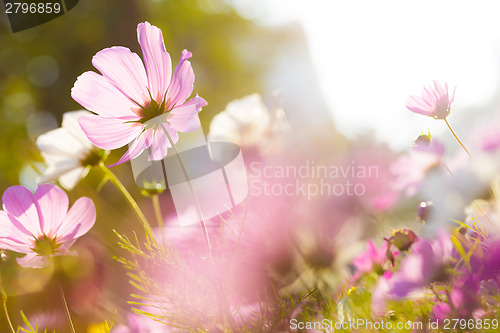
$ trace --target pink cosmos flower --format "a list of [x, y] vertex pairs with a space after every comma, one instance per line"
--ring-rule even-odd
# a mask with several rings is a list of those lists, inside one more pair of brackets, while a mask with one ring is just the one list
[[42, 268], [48, 265], [47, 257], [55, 255], [67, 254], [70, 247], [76, 239], [89, 231], [95, 223], [96, 215], [95, 207], [91, 199], [84, 197], [78, 199], [68, 211], [69, 202], [66, 193], [57, 186], [50, 184], [45, 184], [38, 187], [35, 194], [23, 186], [12, 186], [5, 191], [2, 198], [3, 208], [0, 212], [0, 248], [26, 254], [26, 256], [16, 259], [22, 267]]
[[450, 108], [454, 98], [455, 88], [451, 96], [449, 96], [447, 83], [445, 83], [443, 87], [439, 81], [433, 80], [434, 86], [424, 87], [421, 97], [417, 96], [409, 96], [406, 101], [406, 107], [411, 111], [420, 114], [432, 117], [436, 119], [445, 119], [450, 112]]
[[371, 239], [367, 243], [367, 248], [365, 252], [364, 252], [354, 259], [353, 263], [360, 273], [367, 273], [374, 270], [378, 273], [383, 274], [384, 270], [383, 266], [388, 259], [387, 254], [388, 247], [387, 246], [387, 242], [384, 241], [379, 250], [375, 245]]
[[144, 65], [137, 54], [124, 47], [113, 47], [102, 50], [93, 57], [92, 62], [102, 75], [90, 71], [82, 74], [77, 80], [72, 90], [73, 99], [98, 115], [84, 116], [80, 117], [79, 122], [83, 130], [92, 143], [103, 149], [116, 149], [130, 143], [129, 149], [115, 165], [123, 163], [136, 157], [146, 149], [151, 147], [150, 160], [160, 160], [166, 156], [170, 143], [162, 128], [159, 128], [159, 121], [163, 123], [173, 142], [178, 142], [178, 132], [189, 132], [198, 129], [200, 125], [198, 114], [207, 102], [197, 95], [187, 101], [193, 90], [194, 75], [189, 58], [193, 55], [185, 49], [182, 53], [180, 60], [172, 76], [171, 59], [165, 48], [161, 30], [147, 22], [139, 24], [137, 28], [138, 40], [143, 53]]

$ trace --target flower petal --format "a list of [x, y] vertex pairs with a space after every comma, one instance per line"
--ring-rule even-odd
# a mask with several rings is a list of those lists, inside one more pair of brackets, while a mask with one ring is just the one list
[[83, 130], [91, 142], [97, 146], [104, 149], [115, 149], [126, 145], [139, 135], [142, 130], [142, 124], [138, 123], [126, 123], [127, 120], [116, 118], [106, 118], [93, 115], [89, 116], [84, 116], [79, 118], [79, 122]]
[[95, 206], [91, 199], [86, 197], [81, 197], [76, 201], [70, 209], [65, 217], [62, 221], [58, 230], [57, 231], [57, 235], [62, 238], [71, 234], [79, 224], [79, 228], [73, 238], [77, 238], [83, 235], [89, 231], [93, 226], [95, 222], [96, 218], [96, 211]]
[[[136, 114], [131, 110], [138, 106], [131, 101], [129, 97], [120, 90], [106, 77], [90, 71], [84, 73], [78, 77], [71, 91], [71, 95], [73, 99], [85, 108], [98, 114], [104, 117], [134, 116]], [[135, 98], [139, 98], [140, 95], [135, 94]], [[138, 103], [142, 100], [135, 99]]]
[[133, 100], [139, 103], [148, 99], [149, 95], [147, 88], [148, 84], [146, 72], [142, 62], [138, 55], [132, 52], [128, 48], [122, 47], [112, 47], [100, 51], [93, 57], [92, 64], [121, 92], [129, 99]]
[[174, 108], [169, 114], [168, 121], [175, 130], [185, 133], [197, 130], [201, 126], [198, 114], [201, 110], [202, 107], [207, 105], [207, 102], [202, 98], [197, 95], [185, 103], [179, 106]]
[[80, 141], [83, 146], [90, 150], [96, 149], [96, 147], [90, 142], [85, 134], [82, 129], [78, 121], [81, 116], [85, 116], [92, 115], [91, 113], [85, 110], [75, 111], [65, 112], [63, 115], [62, 124], [62, 128], [66, 129], [70, 134]]
[[74, 159], [70, 160], [66, 159], [66, 160], [55, 161], [54, 163], [47, 163], [49, 164], [48, 168], [44, 171], [43, 175], [37, 179], [37, 183], [40, 184], [58, 180], [63, 175], [73, 171], [77, 169], [82, 169], [84, 168], [79, 161]]
[[27, 255], [21, 258], [17, 258], [17, 260], [18, 264], [22, 267], [29, 268], [43, 268], [48, 266], [49, 264], [48, 258], [44, 256], [40, 256], [35, 253], [28, 253]]
[[109, 167], [115, 166], [126, 162], [137, 157], [146, 149], [151, 146], [152, 141], [153, 137], [153, 129], [148, 129], [140, 135], [140, 137], [130, 144], [129, 148], [125, 154], [121, 157], [119, 161], [114, 164], [110, 165]]
[[40, 218], [38, 214], [38, 205], [33, 195], [30, 190], [23, 186], [12, 186], [5, 191], [2, 198], [4, 210], [19, 222], [26, 230], [22, 230], [18, 225], [16, 227], [26, 233], [27, 231], [35, 236], [39, 236], [42, 235], [41, 224]]
[[187, 60], [193, 56], [188, 50], [183, 50], [180, 60], [174, 72], [172, 80], [169, 86], [167, 91], [166, 100], [171, 99], [171, 105], [175, 105], [175, 106], [183, 104], [186, 100], [191, 94], [193, 90], [194, 86], [193, 85], [195, 78], [191, 63]]
[[35, 194], [35, 198], [37, 201], [40, 208], [40, 212], [43, 218], [42, 221], [43, 221], [42, 230], [45, 235], [49, 236], [49, 238], [55, 236], [55, 231], [59, 228], [60, 224], [68, 211], [69, 202], [67, 194], [61, 189], [58, 186], [50, 184], [43, 184], [38, 187]]
[[[153, 141], [151, 147], [151, 151], [150, 155], [148, 159], [149, 161], [154, 160], [160, 160], [167, 156], [168, 149], [171, 145], [163, 129], [160, 126], [154, 133]], [[163, 123], [170, 137], [174, 144], [178, 141], [179, 138], [177, 132], [169, 124]]]
[[[7, 212], [0, 210], [0, 248], [22, 253], [25, 253], [25, 251], [29, 251], [31, 246], [29, 233], [27, 234], [16, 227], [11, 221], [12, 217], [9, 217]], [[20, 225], [20, 223], [18, 222], [15, 224]]]
[[157, 102], [161, 102], [170, 83], [170, 79], [172, 74], [171, 60], [170, 56], [166, 51], [161, 30], [147, 22], [139, 24], [137, 28], [137, 37], [142, 50], [144, 62], [147, 72], [149, 88], [154, 98], [158, 98]]
[[85, 145], [79, 140], [66, 129], [61, 127], [48, 132], [39, 136], [36, 142], [38, 149], [41, 151], [44, 158], [50, 159], [50, 155], [59, 157], [63, 157], [66, 159], [74, 159], [76, 160], [85, 158], [89, 150]]
[[77, 185], [79, 181], [85, 177], [90, 170], [90, 167], [85, 167], [81, 166], [63, 174], [58, 177], [58, 180], [62, 187], [68, 190], [72, 189]]

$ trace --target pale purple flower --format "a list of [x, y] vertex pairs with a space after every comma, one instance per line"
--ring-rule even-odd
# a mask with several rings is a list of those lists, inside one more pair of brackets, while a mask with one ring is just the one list
[[26, 256], [17, 259], [18, 263], [24, 267], [42, 268], [48, 265], [47, 257], [55, 255], [67, 254], [71, 245], [75, 240], [89, 231], [95, 223], [96, 215], [95, 207], [91, 199], [84, 197], [79, 198], [68, 211], [69, 201], [65, 192], [55, 185], [45, 184], [38, 187], [35, 194], [23, 186], [12, 186], [5, 191], [2, 198], [3, 208], [0, 212], [0, 248], [26, 254]]
[[438, 303], [433, 309], [433, 316], [437, 319], [442, 320], [448, 318], [478, 318], [482, 312], [481, 308], [480, 279], [478, 275], [466, 273], [465, 275], [457, 278], [453, 285], [449, 294], [448, 303], [442, 302]]
[[386, 311], [386, 305], [387, 301], [394, 298], [391, 294], [391, 278], [393, 274], [389, 271], [386, 271], [377, 281], [377, 283], [373, 289], [371, 301], [372, 301], [371, 308], [372, 312], [377, 315], [383, 316]]
[[391, 279], [391, 293], [399, 298], [405, 297], [415, 291], [426, 286], [430, 283], [436, 281], [443, 281], [447, 279], [446, 270], [453, 258], [454, 252], [454, 248], [449, 233], [441, 232], [437, 238], [432, 242], [426, 239], [419, 239], [413, 246], [411, 254], [402, 261], [399, 271], [394, 274]]
[[450, 114], [450, 108], [454, 98], [455, 88], [451, 96], [449, 96], [447, 83], [444, 83], [444, 87], [439, 81], [433, 80], [434, 86], [424, 87], [421, 96], [409, 96], [406, 101], [406, 107], [411, 111], [420, 114], [432, 117], [436, 119], [444, 119]]
[[72, 90], [72, 97], [85, 108], [98, 114], [79, 118], [80, 125], [91, 142], [104, 149], [116, 149], [130, 143], [129, 149], [115, 165], [123, 163], [136, 157], [146, 149], [151, 147], [150, 160], [159, 160], [165, 157], [170, 146], [168, 138], [159, 126], [159, 122], [162, 122], [174, 144], [178, 139], [178, 132], [189, 132], [198, 129], [200, 125], [198, 114], [207, 103], [202, 97], [196, 96], [187, 100], [193, 91], [194, 75], [189, 58], [193, 55], [185, 49], [172, 76], [171, 58], [165, 49], [161, 30], [147, 22], [139, 24], [137, 28], [138, 40], [143, 53], [144, 65], [137, 54], [124, 47], [113, 47], [102, 50], [93, 57], [92, 62], [102, 75], [92, 72], [85, 72], [77, 80]]

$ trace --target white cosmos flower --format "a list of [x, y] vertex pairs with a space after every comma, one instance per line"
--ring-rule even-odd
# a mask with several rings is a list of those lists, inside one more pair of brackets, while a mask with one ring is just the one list
[[283, 110], [278, 103], [270, 110], [265, 106], [259, 94], [253, 94], [243, 98], [231, 101], [227, 106], [225, 110], [214, 117], [210, 125], [210, 130], [208, 136], [208, 141], [226, 141], [235, 143], [242, 147], [257, 147], [263, 153], [273, 153], [282, 148], [282, 136], [288, 131], [289, 125], [287, 121]]
[[82, 178], [86, 176], [91, 166], [96, 164], [101, 160], [104, 155], [103, 151], [91, 143], [80, 127], [78, 120], [80, 116], [92, 114], [89, 111], [76, 111], [68, 112], [63, 115], [62, 127], [50, 131], [38, 137], [36, 143], [41, 152], [41, 154], [47, 165], [47, 169], [44, 171], [42, 176], [37, 179], [38, 183], [44, 183], [57, 180], [64, 188], [69, 190], [73, 188]]

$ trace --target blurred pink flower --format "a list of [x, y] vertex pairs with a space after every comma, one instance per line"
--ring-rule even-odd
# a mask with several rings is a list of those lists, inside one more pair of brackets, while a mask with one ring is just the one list
[[394, 190], [405, 192], [406, 196], [413, 196], [419, 191], [422, 184], [431, 170], [443, 166], [444, 146], [442, 143], [434, 139], [431, 141], [430, 136], [422, 135], [415, 140], [415, 144], [407, 155], [402, 155], [390, 166], [390, 170], [396, 178], [391, 185]]
[[383, 273], [384, 269], [383, 268], [384, 263], [387, 261], [387, 242], [384, 241], [379, 250], [370, 239], [367, 243], [366, 251], [361, 254], [354, 259], [353, 264], [360, 272], [365, 273], [371, 272], [373, 269], [377, 272]]
[[390, 294], [391, 290], [391, 280], [392, 274], [390, 271], [386, 271], [377, 281], [377, 283], [373, 289], [371, 301], [372, 299], [371, 309], [374, 314], [381, 316], [385, 315], [386, 309], [386, 305], [387, 301], [392, 299], [395, 297]]
[[436, 281], [446, 281], [447, 277], [446, 269], [454, 256], [454, 247], [449, 234], [445, 232], [441, 232], [436, 240], [432, 242], [426, 239], [421, 239], [413, 245], [413, 250], [411, 254], [403, 260], [400, 266], [400, 270], [393, 275], [391, 279], [391, 293], [398, 298], [402, 298], [417, 290], [426, 286], [430, 283]]
[[22, 267], [42, 268], [48, 265], [47, 256], [59, 255], [68, 253], [70, 247], [76, 239], [89, 231], [95, 223], [96, 215], [95, 207], [92, 201], [86, 197], [79, 198], [68, 211], [69, 202], [66, 193], [57, 186], [49, 184], [45, 184], [38, 187], [35, 194], [23, 186], [12, 186], [5, 191], [2, 198], [3, 208], [0, 212], [0, 248], [26, 254], [26, 256], [16, 259]]
[[455, 88], [450, 98], [447, 83], [445, 83], [443, 87], [439, 81], [433, 80], [434, 86], [424, 87], [421, 96], [409, 96], [406, 101], [406, 107], [411, 111], [420, 114], [432, 117], [436, 119], [445, 119], [450, 112], [450, 108], [454, 98]]
[[[181, 332], [181, 330], [174, 329], [174, 328], [158, 321], [152, 319], [144, 315], [140, 315], [133, 312], [129, 312], [127, 316], [127, 326], [123, 325], [118, 326], [112, 329], [110, 333], [160, 333]], [[160, 310], [153, 307], [147, 307], [143, 306], [141, 310], [156, 314], [161, 314]]]
[[432, 311], [434, 318], [441, 320], [448, 318], [480, 318], [482, 313], [481, 304], [481, 283], [480, 278], [477, 274], [467, 273], [463, 276], [460, 276], [456, 278], [449, 294], [448, 303], [441, 302], [436, 305]]
[[372, 311], [379, 315], [383, 315], [386, 310], [387, 301], [400, 299], [409, 297], [414, 295], [433, 282], [447, 282], [449, 277], [447, 271], [456, 256], [450, 234], [442, 230], [434, 241], [420, 238], [412, 247], [412, 253], [403, 259], [400, 265], [400, 269], [394, 273], [387, 271], [378, 280], [373, 290], [372, 297]]
[[92, 72], [85, 72], [78, 78], [72, 90], [73, 99], [89, 110], [98, 114], [79, 118], [79, 122], [83, 130], [92, 143], [104, 149], [116, 149], [130, 143], [129, 149], [115, 165], [123, 163], [136, 157], [147, 148], [152, 147], [150, 159], [159, 160], [165, 157], [170, 146], [169, 140], [158, 124], [149, 121], [157, 117], [163, 123], [174, 143], [178, 140], [178, 132], [192, 132], [200, 127], [198, 114], [207, 103], [202, 97], [196, 96], [187, 100], [193, 91], [194, 75], [189, 59], [192, 55], [188, 50], [183, 51], [179, 62], [172, 76], [171, 59], [165, 49], [161, 30], [147, 22], [139, 24], [137, 28], [138, 40], [142, 50], [145, 67], [138, 55], [123, 47], [111, 47], [98, 52], [93, 58], [92, 63], [103, 75]]

